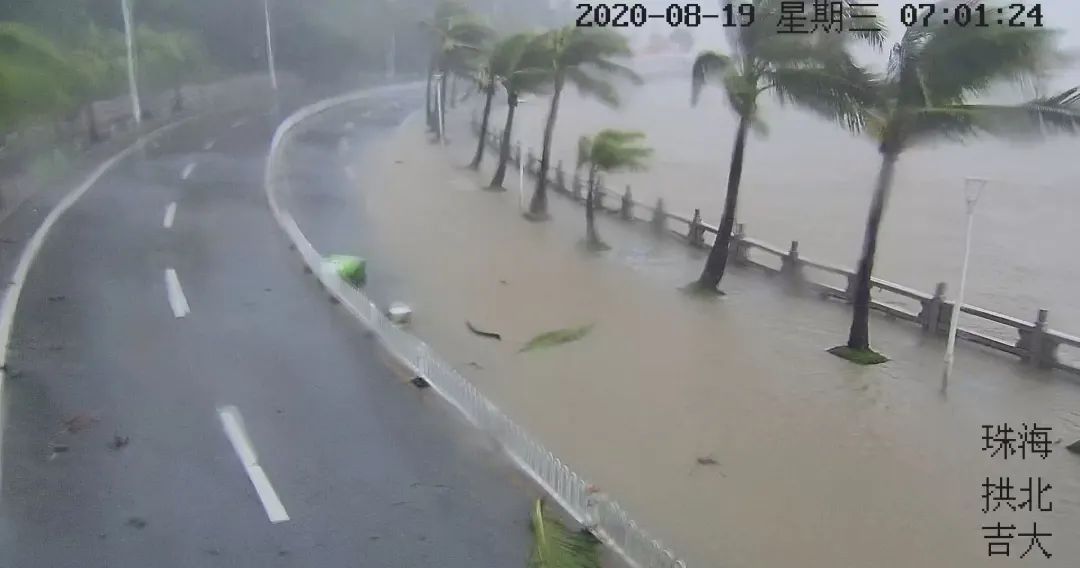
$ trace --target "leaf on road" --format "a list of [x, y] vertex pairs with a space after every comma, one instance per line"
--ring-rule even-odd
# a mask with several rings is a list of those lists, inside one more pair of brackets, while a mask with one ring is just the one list
[[497, 340], [501, 340], [501, 334], [493, 332], [484, 331], [476, 327], [470, 322], [466, 321], [466, 325], [469, 330], [473, 333], [480, 336]]
[[536, 336], [518, 351], [520, 352], [527, 352], [532, 350], [552, 347], [579, 340], [589, 334], [594, 326], [594, 324], [589, 324], [584, 326], [573, 328], [569, 328], [546, 332]]
[[583, 531], [573, 532], [557, 519], [548, 514], [542, 500], [537, 499], [533, 508], [532, 522], [535, 544], [529, 563], [529, 568], [600, 568], [598, 541], [590, 534]]

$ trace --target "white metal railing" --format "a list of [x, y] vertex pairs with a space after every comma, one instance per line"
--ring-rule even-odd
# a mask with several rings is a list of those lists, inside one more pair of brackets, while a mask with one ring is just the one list
[[328, 292], [356, 317], [373, 330], [385, 349], [418, 376], [423, 377], [435, 391], [456, 407], [473, 425], [492, 436], [517, 466], [532, 478], [571, 515], [635, 568], [686, 568], [686, 564], [658, 541], [652, 538], [631, 519], [625, 510], [572, 470], [507, 416], [467, 380], [422, 341], [391, 322], [365, 294], [345, 281], [333, 270], [325, 270], [322, 258], [305, 236], [289, 212], [278, 205], [274, 164], [287, 133], [302, 121], [334, 107], [359, 101], [396, 89], [392, 87], [365, 90], [304, 107], [285, 120], [275, 133], [265, 170], [265, 188], [272, 213], [304, 261]]

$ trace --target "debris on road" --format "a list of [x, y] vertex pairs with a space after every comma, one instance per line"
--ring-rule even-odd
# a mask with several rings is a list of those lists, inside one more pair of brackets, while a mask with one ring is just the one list
[[130, 444], [130, 438], [127, 436], [114, 435], [112, 442], [110, 444], [110, 448], [114, 450], [118, 450], [123, 448]]
[[366, 267], [367, 261], [361, 257], [345, 255], [330, 255], [324, 259], [330, 269], [334, 270], [338, 276], [355, 287], [361, 287], [366, 281]]
[[86, 430], [93, 426], [98, 420], [97, 418], [86, 415], [76, 415], [63, 422], [65, 432], [73, 434]]
[[393, 302], [389, 307], [387, 311], [387, 316], [394, 324], [406, 324], [410, 322], [413, 313], [411, 307], [401, 302]]
[[58, 302], [66, 300], [66, 296], [60, 295], [56, 295], [58, 296], [49, 296], [46, 301], [53, 302]]
[[425, 389], [430, 388], [430, 384], [422, 377], [417, 376], [410, 381], [413, 385], [419, 389]]
[[139, 517], [131, 517], [127, 520], [126, 525], [137, 529], [144, 529], [147, 525], [147, 521]]
[[546, 332], [536, 336], [522, 347], [518, 353], [531, 351], [537, 349], [552, 347], [579, 340], [589, 334], [594, 326], [594, 324], [590, 324], [574, 328], [569, 328]]
[[699, 465], [708, 466], [713, 466], [718, 465], [718, 461], [710, 456], [706, 456], [704, 457], [698, 457], [696, 461]]
[[469, 330], [473, 333], [480, 336], [497, 340], [501, 341], [501, 334], [492, 332], [484, 331], [477, 328], [470, 322], [466, 321], [466, 325]]

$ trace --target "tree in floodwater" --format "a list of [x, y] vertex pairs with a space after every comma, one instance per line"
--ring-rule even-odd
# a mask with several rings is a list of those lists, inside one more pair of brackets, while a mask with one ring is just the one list
[[606, 129], [591, 137], [583, 136], [578, 140], [577, 169], [587, 168], [587, 185], [585, 209], [586, 217], [586, 245], [592, 250], [598, 251], [610, 249], [599, 236], [596, 226], [595, 215], [597, 192], [597, 174], [623, 170], [637, 170], [644, 169], [646, 160], [652, 153], [652, 149], [643, 145], [644, 133], [633, 131], [625, 131]]
[[485, 98], [478, 143], [475, 155], [469, 167], [474, 170], [479, 170], [482, 161], [487, 140], [487, 136], [493, 102], [500, 84], [505, 84], [514, 73], [520, 71], [516, 68], [524, 49], [535, 35], [528, 33], [520, 33], [504, 38], [498, 42], [485, 54], [481, 63], [475, 74], [474, 79]]
[[[860, 16], [862, 29], [874, 28], [879, 31], [833, 33], [781, 34], [767, 26], [753, 25], [733, 29], [729, 36], [732, 56], [706, 51], [699, 54], [693, 65], [691, 104], [696, 106], [705, 83], [716, 80], [722, 87], [738, 121], [729, 167], [726, 197], [718, 232], [701, 275], [693, 287], [700, 291], [722, 294], [718, 288], [726, 268], [731, 236], [735, 221], [748, 134], [752, 127], [764, 133], [764, 126], [759, 115], [758, 98], [768, 91], [783, 104], [790, 103], [813, 112], [856, 132], [864, 129], [866, 109], [874, 102], [873, 76], [853, 61], [845, 43], [853, 37], [880, 48], [884, 40], [884, 32], [873, 12], [844, 2], [842, 15], [846, 20]], [[756, 21], [773, 21], [780, 16], [783, 2], [776, 0], [757, 0], [754, 4]]]
[[[1063, 59], [1055, 46], [1056, 33], [1042, 28], [1009, 26], [991, 21], [988, 25], [960, 29], [942, 23], [938, 18], [927, 18], [928, 26], [911, 26], [892, 50], [887, 74], [879, 91], [881, 98], [868, 124], [877, 139], [882, 160], [869, 211], [852, 301], [853, 315], [847, 344], [829, 350], [834, 354], [862, 363], [882, 362], [886, 359], [870, 350], [869, 317], [872, 274], [878, 237], [892, 187], [897, 163], [902, 152], [923, 142], [937, 140], [962, 141], [983, 134], [998, 136], [1039, 136], [1055, 131], [1076, 134], [1080, 129], [1080, 91], [1074, 88], [1058, 95], [1015, 105], [979, 104], [970, 101], [1003, 83], [1021, 84], [1040, 78]], [[969, 1], [948, 0], [935, 5], [938, 12], [948, 8], [955, 13], [958, 6], [976, 4]], [[926, 12], [927, 8], [918, 16], [921, 22]]]
[[490, 189], [502, 190], [510, 155], [511, 141], [516, 110], [523, 94], [537, 92], [546, 85], [549, 75], [549, 69], [532, 67], [524, 55], [535, 39], [535, 33], [520, 33], [509, 37], [502, 41], [495, 47], [492, 68], [506, 94], [507, 112], [500, 144], [499, 157], [495, 173], [489, 185]]
[[[428, 68], [426, 103], [428, 128], [441, 135], [445, 122], [436, 122], [444, 119], [446, 103], [448, 76], [451, 72], [465, 72], [471, 59], [478, 57], [493, 35], [492, 29], [460, 3], [446, 0], [438, 5], [432, 20], [424, 23], [432, 42], [433, 47]], [[436, 73], [441, 73], [438, 101], [432, 101], [432, 88]], [[438, 104], [443, 110], [443, 116], [437, 116]]]
[[543, 146], [536, 187], [531, 200], [527, 217], [534, 220], [543, 220], [548, 217], [546, 185], [551, 156], [551, 146], [562, 93], [567, 83], [573, 84], [581, 94], [594, 97], [610, 106], [619, 106], [618, 92], [610, 79], [617, 77], [625, 78], [636, 84], [641, 84], [641, 78], [629, 68], [617, 63], [614, 59], [630, 57], [632, 52], [625, 37], [609, 29], [603, 28], [584, 28], [571, 25], [539, 35], [527, 51], [525, 57], [530, 67], [549, 69], [553, 92], [544, 132]]

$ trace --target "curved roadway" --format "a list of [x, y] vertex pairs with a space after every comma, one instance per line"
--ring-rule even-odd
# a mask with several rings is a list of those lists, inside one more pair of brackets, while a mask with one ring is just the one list
[[[529, 485], [432, 392], [419, 390], [384, 366], [376, 345], [353, 320], [331, 303], [302, 266], [271, 217], [262, 188], [263, 162], [278, 117], [249, 112], [201, 117], [164, 134], [158, 142], [116, 164], [55, 225], [29, 272], [15, 318], [5, 384], [0, 513], [0, 567], [357, 566], [524, 567], [529, 549]], [[403, 120], [409, 106], [374, 100], [369, 120], [348, 132], [354, 150]]]

